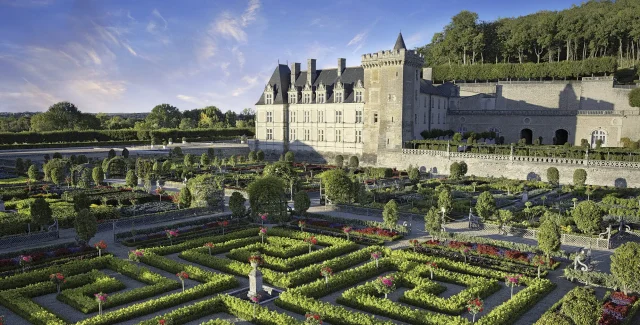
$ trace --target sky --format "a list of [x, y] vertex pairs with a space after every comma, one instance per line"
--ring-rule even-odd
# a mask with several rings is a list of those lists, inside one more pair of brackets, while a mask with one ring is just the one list
[[224, 111], [231, 110], [238, 112], [247, 107], [253, 107], [278, 63], [302, 62], [301, 67], [305, 71], [308, 58], [317, 58], [317, 68], [336, 68], [337, 58], [346, 57], [347, 66], [359, 66], [361, 54], [391, 49], [401, 30], [408, 48], [423, 46], [461, 10], [468, 10], [478, 13], [481, 20], [518, 16], [542, 10], [562, 10], [580, 2], [565, 0], [451, 0], [447, 1], [421, 0], [362, 0], [313, 1], [305, 0], [165, 0], [0, 0], [0, 112], [43, 111], [58, 101], [71, 101], [83, 112], [148, 112], [157, 104], [168, 103], [185, 110], [214, 105]]

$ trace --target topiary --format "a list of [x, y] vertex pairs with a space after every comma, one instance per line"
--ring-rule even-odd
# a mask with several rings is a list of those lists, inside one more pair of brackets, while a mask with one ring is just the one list
[[598, 301], [593, 288], [587, 287], [577, 287], [568, 292], [563, 299], [564, 301], [561, 308], [561, 313], [568, 317], [577, 325], [592, 325], [597, 323], [602, 313], [602, 304]]

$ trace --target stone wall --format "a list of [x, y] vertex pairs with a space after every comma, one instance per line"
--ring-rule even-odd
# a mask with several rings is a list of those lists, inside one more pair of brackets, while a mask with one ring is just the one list
[[628, 187], [640, 187], [640, 168], [606, 167], [586, 166], [578, 164], [564, 163], [517, 161], [510, 161], [507, 156], [501, 156], [496, 159], [461, 158], [448, 158], [446, 152], [440, 152], [436, 155], [416, 154], [407, 154], [399, 151], [388, 151], [379, 153], [377, 161], [379, 167], [387, 167], [405, 169], [410, 165], [416, 166], [425, 171], [441, 175], [448, 175], [450, 163], [464, 161], [468, 166], [468, 175], [473, 175], [487, 177], [503, 177], [522, 180], [538, 178], [546, 182], [546, 172], [549, 167], [557, 167], [560, 174], [560, 183], [570, 185], [573, 181], [573, 172], [579, 168], [585, 169], [588, 175], [587, 184], [594, 185]]

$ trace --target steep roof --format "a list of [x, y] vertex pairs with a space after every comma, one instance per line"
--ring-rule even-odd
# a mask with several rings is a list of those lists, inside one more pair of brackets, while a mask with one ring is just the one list
[[407, 49], [406, 48], [406, 46], [401, 33], [400, 32], [393, 48], [393, 50]]
[[[286, 64], [279, 64], [274, 71], [270, 79], [267, 84], [273, 86], [275, 91], [274, 104], [282, 104], [286, 103], [286, 93], [289, 87], [290, 81], [290, 74], [291, 72], [289, 68]], [[264, 91], [259, 100], [255, 105], [264, 105]]]

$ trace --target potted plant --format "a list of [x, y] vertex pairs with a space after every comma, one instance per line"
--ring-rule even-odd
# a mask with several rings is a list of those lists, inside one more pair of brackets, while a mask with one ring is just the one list
[[266, 236], [267, 232], [267, 228], [263, 227], [261, 227], [259, 231], [259, 234], [261, 237], [262, 244], [264, 244], [264, 239]]
[[483, 311], [484, 304], [483, 300], [479, 298], [476, 298], [471, 300], [467, 303], [467, 307], [468, 311], [472, 314], [472, 322], [475, 322], [476, 313], [477, 314]]
[[327, 266], [323, 266], [321, 269], [321, 274], [325, 279], [325, 284], [328, 285], [328, 278], [333, 275], [333, 272], [331, 268]]
[[386, 299], [388, 298], [388, 294], [392, 292], [396, 289], [396, 285], [394, 277], [390, 275], [386, 276], [380, 276], [374, 283], [374, 285], [376, 289], [380, 294], [384, 294], [384, 298]]
[[255, 269], [260, 265], [263, 263], [263, 259], [260, 253], [258, 252], [253, 252], [249, 258], [248, 260], [252, 267]]
[[182, 286], [182, 290], [184, 293], [185, 289], [185, 284], [184, 280], [189, 278], [189, 274], [184, 271], [182, 271], [176, 274], [176, 276], [181, 280]]
[[103, 240], [100, 241], [94, 244], [94, 247], [98, 250], [99, 254], [99, 257], [101, 257], [101, 252], [107, 248], [107, 243]]
[[216, 247], [215, 246], [212, 242], [208, 242], [204, 244], [205, 245], [203, 246], [208, 248], [209, 255], [212, 255], [212, 248]]
[[61, 285], [64, 283], [66, 283], [66, 280], [63, 274], [61, 273], [56, 273], [54, 274], [50, 274], [50, 281], [54, 283], [55, 284], [57, 289], [57, 293], [60, 294], [61, 290]]
[[101, 292], [99, 293], [94, 294], [95, 298], [98, 303], [99, 307], [99, 315], [102, 315], [102, 305], [107, 301], [108, 295], [104, 293]]

